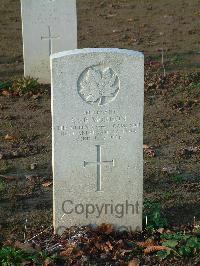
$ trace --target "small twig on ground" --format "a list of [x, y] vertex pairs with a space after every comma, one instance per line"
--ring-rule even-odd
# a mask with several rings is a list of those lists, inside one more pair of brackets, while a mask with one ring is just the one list
[[27, 227], [28, 219], [26, 217], [25, 223], [24, 230], [25, 228], [24, 235], [24, 242], [26, 242], [27, 231]]
[[164, 61], [164, 50], [165, 49], [161, 48], [162, 62], [161, 61], [163, 70], [163, 75], [165, 78], [166, 75], [166, 71]]
[[37, 234], [30, 239], [29, 239], [25, 242], [29, 242], [33, 240], [39, 236], [46, 232], [51, 228], [52, 230], [52, 226], [49, 227], [45, 229], [41, 232]]

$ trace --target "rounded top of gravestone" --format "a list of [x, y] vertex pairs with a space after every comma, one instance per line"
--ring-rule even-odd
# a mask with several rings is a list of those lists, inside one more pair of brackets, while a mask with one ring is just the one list
[[144, 57], [143, 53], [137, 51], [125, 49], [113, 48], [85, 48], [83, 49], [77, 49], [66, 51], [61, 52], [57, 53], [51, 55], [51, 59], [59, 58], [61, 57], [73, 55], [95, 53], [107, 53], [124, 54], [137, 58], [139, 58], [143, 59]]

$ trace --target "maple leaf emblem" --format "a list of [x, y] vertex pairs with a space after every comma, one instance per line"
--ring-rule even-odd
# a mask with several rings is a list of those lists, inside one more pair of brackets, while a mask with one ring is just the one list
[[102, 68], [99, 66], [94, 66], [85, 70], [81, 75], [79, 81], [79, 86], [78, 90], [79, 94], [82, 98], [84, 100], [88, 103], [102, 105], [114, 100], [119, 91], [119, 79], [117, 75], [110, 67]]

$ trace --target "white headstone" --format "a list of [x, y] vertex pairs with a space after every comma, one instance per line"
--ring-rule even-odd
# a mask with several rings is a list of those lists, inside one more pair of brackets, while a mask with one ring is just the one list
[[51, 79], [50, 74], [50, 55], [54, 53], [77, 48], [77, 29], [76, 6], [76, 0], [21, 0], [22, 16], [23, 47], [24, 59], [24, 75], [36, 78], [43, 83], [50, 83]]
[[66, 227], [74, 225], [100, 224], [105, 223], [114, 224], [117, 228], [124, 227], [134, 230], [140, 230], [142, 226], [143, 170], [143, 121], [144, 63], [143, 54], [134, 51], [115, 49], [82, 49], [55, 54], [51, 56], [52, 79], [52, 104], [53, 126], [53, 163], [54, 185], [54, 225], [57, 233], [61, 231]]

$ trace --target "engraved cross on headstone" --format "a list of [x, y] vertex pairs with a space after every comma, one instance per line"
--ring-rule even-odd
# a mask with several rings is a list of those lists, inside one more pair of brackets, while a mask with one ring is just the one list
[[97, 151], [97, 161], [95, 162], [88, 162], [84, 161], [84, 167], [85, 167], [90, 164], [96, 164], [97, 166], [97, 191], [102, 191], [102, 178], [101, 174], [102, 170], [101, 172], [102, 168], [101, 170], [103, 164], [112, 164], [113, 167], [114, 165], [114, 160], [108, 161], [102, 161], [101, 154], [101, 147], [100, 145], [96, 145]]
[[58, 36], [54, 36], [56, 37], [52, 36], [51, 32], [51, 28], [52, 27], [48, 26], [48, 37], [41, 36], [41, 40], [48, 40], [49, 42], [49, 57], [52, 53], [52, 45], [53, 39], [60, 39], [60, 37]]

